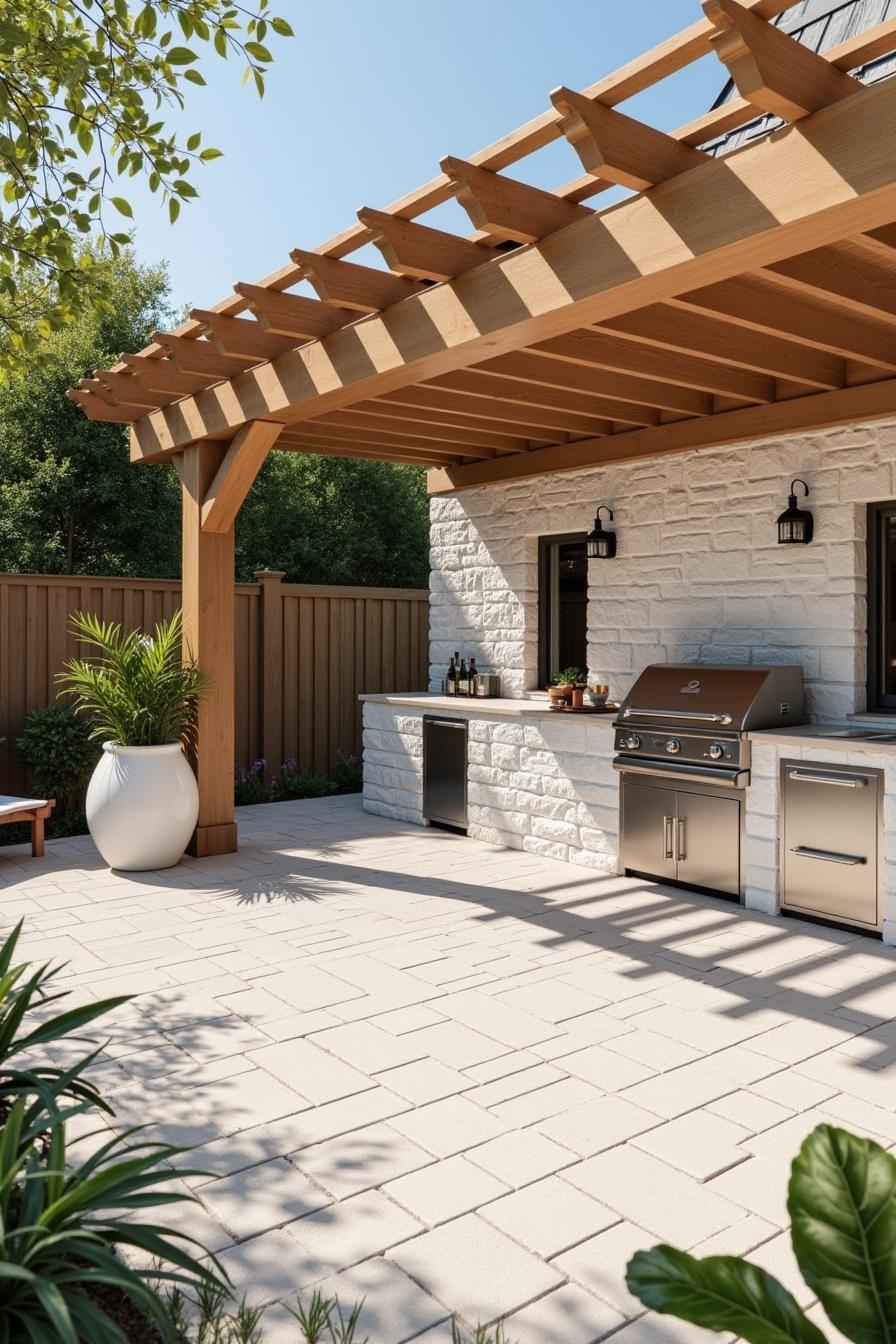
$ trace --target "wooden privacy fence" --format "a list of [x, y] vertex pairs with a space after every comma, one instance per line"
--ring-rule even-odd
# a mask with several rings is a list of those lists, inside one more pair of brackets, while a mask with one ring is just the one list
[[[425, 690], [428, 677], [428, 593], [424, 590], [317, 586], [283, 583], [280, 572], [259, 571], [257, 583], [236, 585], [236, 756], [244, 765], [264, 756], [271, 771], [293, 756], [305, 767], [327, 770], [337, 752], [361, 752], [360, 692]], [[0, 574], [0, 739], [0, 792], [15, 792], [26, 785], [14, 745], [29, 710], [56, 700], [55, 676], [65, 659], [78, 653], [78, 645], [68, 632], [69, 616], [84, 609], [129, 628], [149, 629], [180, 606], [179, 581], [98, 577]]]

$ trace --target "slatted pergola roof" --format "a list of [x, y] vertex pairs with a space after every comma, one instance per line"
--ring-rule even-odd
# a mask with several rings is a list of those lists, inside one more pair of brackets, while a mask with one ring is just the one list
[[[430, 466], [430, 489], [436, 491], [896, 415], [896, 79], [863, 84], [854, 74], [896, 49], [896, 18], [888, 18], [817, 53], [773, 22], [793, 7], [788, 0], [703, 0], [704, 15], [683, 32], [584, 91], [557, 88], [546, 111], [468, 160], [445, 158], [438, 176], [384, 210], [363, 208], [349, 229], [314, 250], [293, 250], [289, 265], [258, 283], [237, 283], [229, 296], [69, 392], [90, 418], [130, 423], [132, 459], [176, 464], [184, 487], [184, 631], [191, 651], [215, 677], [215, 689], [201, 704], [196, 765], [202, 802], [194, 852], [207, 855], [236, 846], [232, 796], [233, 528], [240, 505], [271, 447]], [[618, 110], [628, 99], [711, 52], [717, 54], [738, 92], [669, 135]], [[524, 181], [526, 156], [563, 139], [578, 174], [552, 192]], [[453, 196], [469, 214], [473, 232], [461, 237], [420, 221]], [[720, 156], [717, 142], [769, 113], [782, 127]], [[386, 268], [359, 265], [351, 255], [372, 241], [383, 254]], [[612, 187], [630, 194], [601, 209], [597, 197]], [[292, 290], [307, 281], [317, 297]]]
[[[199, 439], [227, 439], [259, 419], [278, 426], [276, 447], [444, 467], [434, 485], [448, 487], [896, 411], [896, 84], [864, 86], [849, 73], [896, 47], [893, 17], [817, 55], [768, 21], [790, 9], [785, 0], [705, 0], [705, 16], [674, 38], [582, 92], [561, 88], [551, 93], [551, 109], [466, 161], [446, 157], [440, 175], [384, 210], [360, 209], [357, 223], [315, 250], [293, 250], [289, 264], [257, 284], [237, 283], [231, 296], [91, 378], [70, 394], [91, 418], [131, 422], [133, 457], [161, 461]], [[616, 111], [628, 98], [713, 50], [736, 84], [738, 95], [668, 135]], [[581, 172], [552, 193], [532, 186], [507, 171], [546, 144], [563, 137]], [[784, 118], [785, 128], [720, 159], [699, 148], [755, 119], [758, 111]], [[453, 196], [465, 207], [476, 232], [462, 238], [416, 221]], [[372, 240], [390, 269], [359, 266], [350, 255]], [[594, 207], [601, 192], [622, 185], [635, 194], [602, 210]], [[309, 280], [318, 297], [289, 292], [301, 280]]]

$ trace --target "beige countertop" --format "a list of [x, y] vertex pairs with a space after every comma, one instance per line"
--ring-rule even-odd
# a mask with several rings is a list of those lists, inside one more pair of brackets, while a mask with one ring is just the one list
[[[842, 725], [809, 725], [752, 732], [750, 738], [760, 744], [790, 745], [822, 749], [833, 752], [874, 752], [887, 755], [896, 753], [896, 730], [887, 734], [888, 740], [883, 737], [874, 738], [871, 733], [886, 733], [886, 729], [866, 728], [858, 724]], [[857, 731], [869, 733], [866, 739], [837, 735]]]
[[617, 711], [597, 714], [577, 714], [551, 710], [546, 699], [457, 697], [431, 693], [385, 693], [380, 694], [363, 694], [358, 698], [363, 702], [376, 703], [417, 710], [421, 712], [446, 712], [481, 715], [487, 717], [565, 718], [574, 719], [579, 723], [613, 726]]

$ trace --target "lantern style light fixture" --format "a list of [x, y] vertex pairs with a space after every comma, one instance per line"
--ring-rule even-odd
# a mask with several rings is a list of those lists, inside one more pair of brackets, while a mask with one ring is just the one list
[[605, 511], [612, 522], [614, 516], [613, 511], [607, 506], [603, 505], [598, 507], [593, 530], [586, 537], [587, 554], [589, 558], [609, 559], [614, 558], [616, 554], [617, 541], [616, 532], [605, 529], [601, 523], [601, 513]]
[[798, 508], [795, 487], [800, 484], [805, 492], [805, 497], [809, 496], [809, 487], [801, 478], [795, 478], [791, 484], [787, 509], [777, 518], [778, 544], [809, 544], [813, 538], [814, 524], [813, 515], [809, 510]]

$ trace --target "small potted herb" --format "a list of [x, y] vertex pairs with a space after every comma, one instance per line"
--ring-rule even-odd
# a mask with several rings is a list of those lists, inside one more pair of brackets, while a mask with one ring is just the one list
[[549, 701], [552, 709], [573, 708], [581, 708], [583, 701], [583, 692], [586, 681], [586, 675], [580, 668], [573, 666], [565, 669], [553, 678], [553, 683], [549, 690]]

